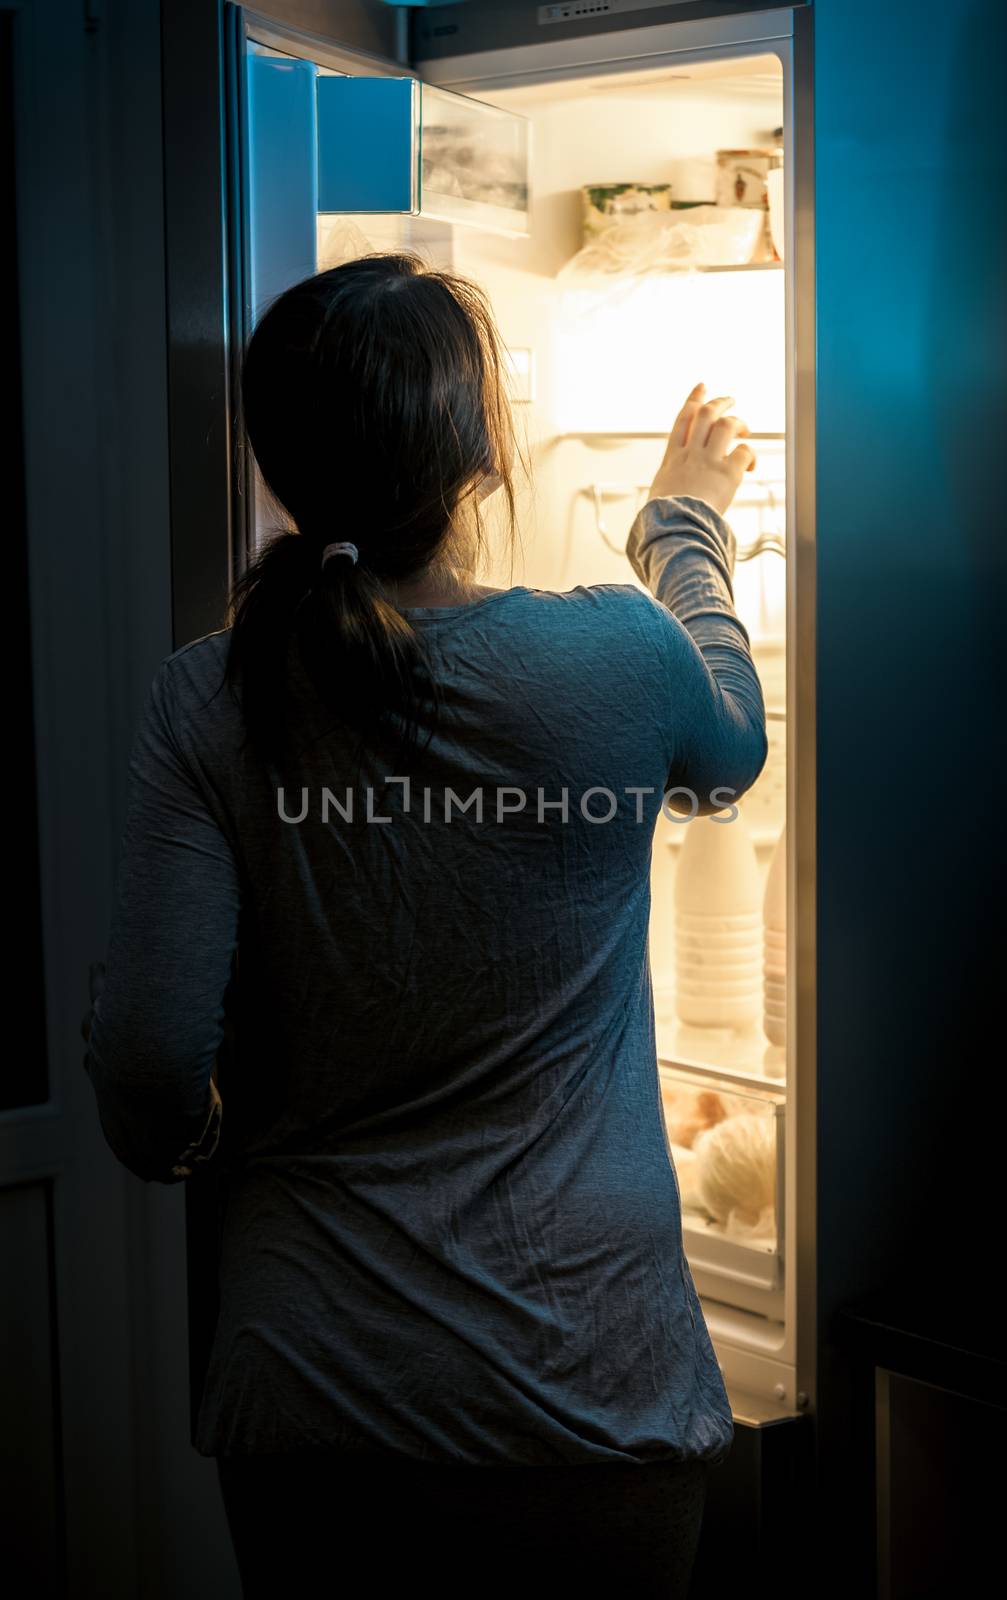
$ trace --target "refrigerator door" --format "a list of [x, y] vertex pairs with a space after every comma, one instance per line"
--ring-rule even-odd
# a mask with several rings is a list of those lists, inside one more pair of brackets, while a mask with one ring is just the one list
[[361, 77], [328, 73], [317, 77], [319, 211], [323, 213], [376, 214], [412, 214], [510, 236], [528, 234], [528, 124], [524, 118], [471, 98], [428, 86], [414, 77]]
[[250, 330], [262, 309], [289, 285], [313, 274], [316, 269], [316, 217], [318, 209], [318, 168], [313, 154], [317, 144], [316, 90], [318, 70], [313, 62], [264, 53], [250, 45], [245, 60], [245, 114], [243, 134], [247, 237], [246, 260], [246, 330]]
[[333, 74], [317, 80], [318, 128], [317, 162], [318, 178], [318, 210], [327, 213], [415, 213], [419, 211], [421, 134], [419, 85], [415, 78], [368, 78]]

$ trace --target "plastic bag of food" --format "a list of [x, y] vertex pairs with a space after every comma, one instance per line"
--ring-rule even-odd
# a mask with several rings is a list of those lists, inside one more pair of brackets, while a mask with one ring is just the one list
[[633, 276], [654, 272], [712, 266], [743, 265], [751, 261], [765, 228], [765, 211], [750, 208], [703, 205], [668, 211], [644, 211], [626, 216], [597, 234], [560, 269], [557, 278], [570, 286], [601, 276]]
[[699, 1198], [707, 1211], [727, 1232], [740, 1237], [764, 1236], [775, 1229], [776, 1149], [776, 1124], [768, 1107], [762, 1111], [731, 1116], [698, 1134], [693, 1144], [696, 1160], [695, 1182]]

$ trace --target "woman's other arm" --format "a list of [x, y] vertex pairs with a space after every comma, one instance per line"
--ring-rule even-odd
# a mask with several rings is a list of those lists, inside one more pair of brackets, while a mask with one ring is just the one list
[[150, 689], [132, 751], [126, 817], [107, 961], [93, 988], [85, 1065], [95, 1090], [101, 1124], [110, 1148], [125, 1166], [144, 1181], [176, 1182], [189, 1175], [194, 1165], [211, 1158], [219, 1139], [221, 1104], [213, 1074], [225, 1030], [224, 996], [231, 976], [240, 908], [239, 875], [234, 855], [177, 741], [172, 722], [171, 661], [163, 663]]

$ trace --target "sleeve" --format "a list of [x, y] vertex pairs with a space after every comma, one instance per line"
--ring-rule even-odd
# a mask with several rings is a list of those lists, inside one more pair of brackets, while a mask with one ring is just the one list
[[666, 612], [659, 626], [668, 736], [668, 789], [686, 788], [697, 798], [699, 815], [709, 815], [732, 803], [754, 784], [762, 770], [768, 750], [762, 689], [753, 661], [748, 633], [734, 610], [732, 579], [736, 546], [733, 532], [718, 512], [698, 498], [682, 497], [649, 500], [633, 522], [626, 550], [634, 571]]
[[240, 903], [240, 877], [233, 851], [176, 739], [169, 713], [172, 703], [169, 662], [164, 662], [150, 688], [132, 750], [126, 813], [103, 986], [92, 1007], [84, 1065], [94, 1087], [103, 1132], [117, 1159], [144, 1181], [177, 1182], [214, 1155], [219, 1137], [222, 1107], [213, 1072], [226, 1029], [225, 999], [237, 944]]

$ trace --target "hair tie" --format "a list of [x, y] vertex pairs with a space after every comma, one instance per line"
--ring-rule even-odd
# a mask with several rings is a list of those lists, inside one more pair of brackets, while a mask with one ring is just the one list
[[348, 556], [353, 564], [357, 563], [359, 553], [357, 547], [349, 542], [335, 542], [327, 545], [322, 552], [321, 563], [322, 569], [332, 556]]

